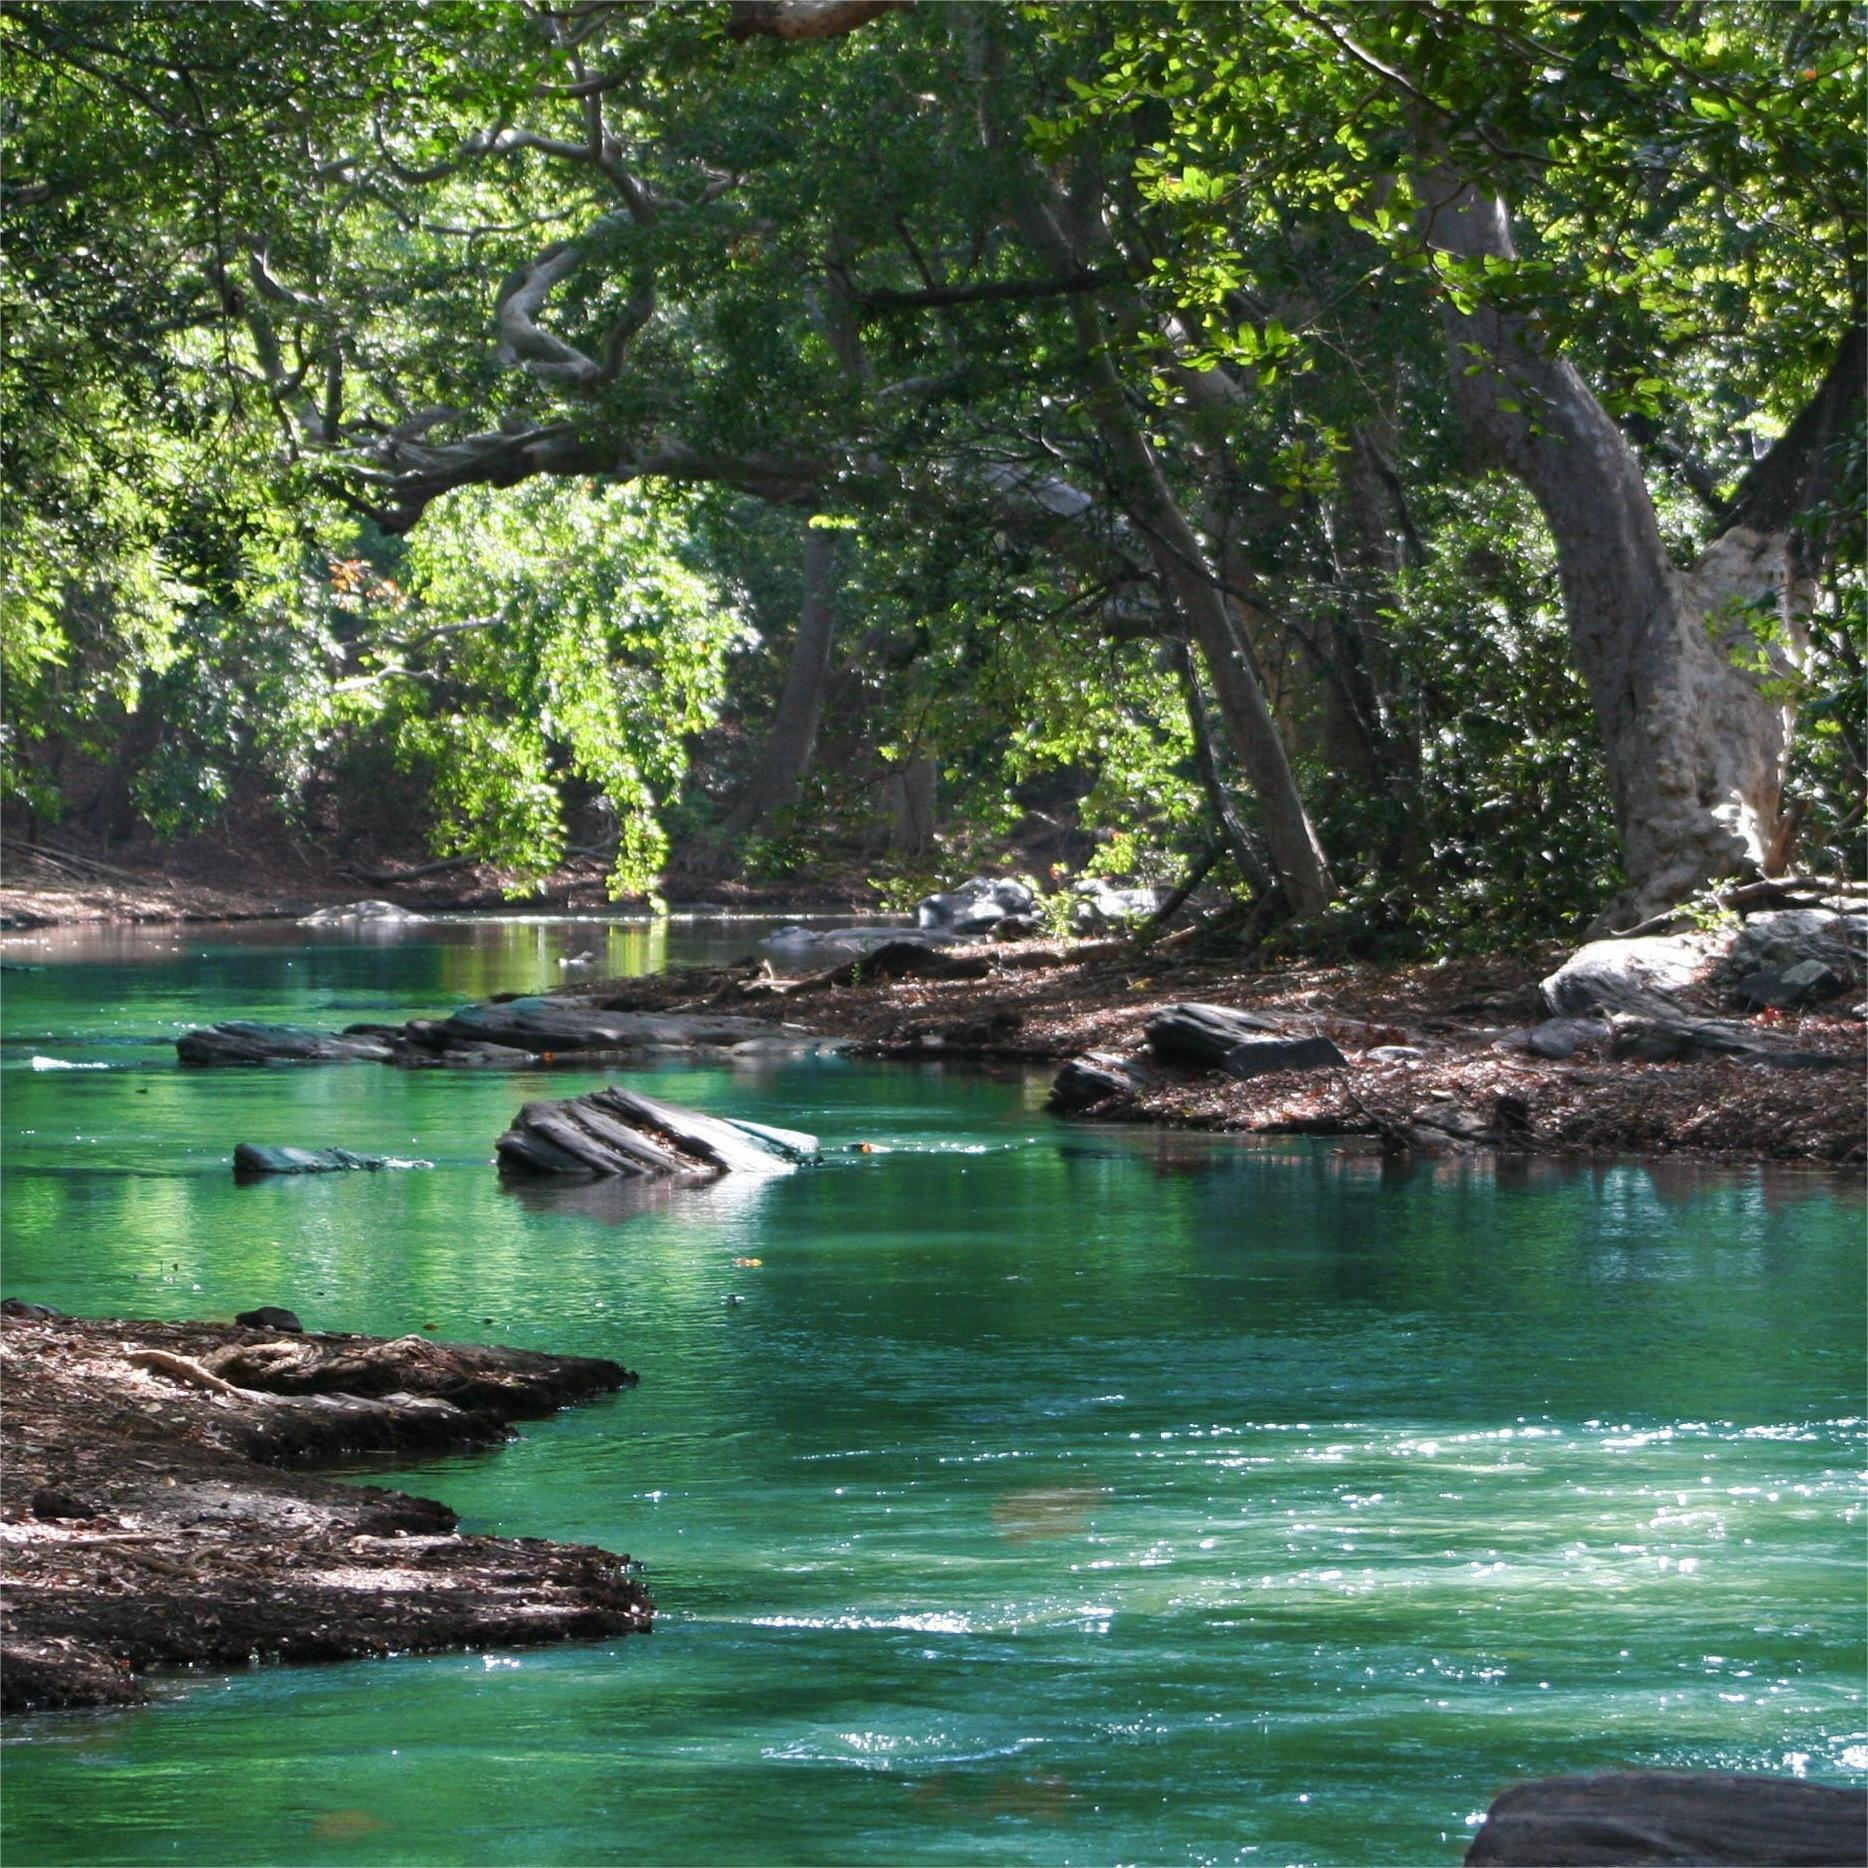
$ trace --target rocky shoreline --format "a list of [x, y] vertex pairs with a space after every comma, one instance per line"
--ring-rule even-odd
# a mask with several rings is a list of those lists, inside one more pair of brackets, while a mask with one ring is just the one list
[[445, 1504], [386, 1489], [318, 1478], [303, 1468], [377, 1455], [409, 1459], [501, 1444], [515, 1421], [632, 1386], [636, 1378], [615, 1362], [407, 1337], [386, 1339], [239, 1324], [66, 1318], [9, 1300], [0, 1323], [0, 1370], [6, 1393], [0, 1520], [6, 1583], [0, 1595], [0, 1706], [10, 1712], [138, 1702], [153, 1670], [343, 1659], [402, 1652], [613, 1637], [650, 1630], [653, 1603], [627, 1557], [588, 1546], [462, 1535]]

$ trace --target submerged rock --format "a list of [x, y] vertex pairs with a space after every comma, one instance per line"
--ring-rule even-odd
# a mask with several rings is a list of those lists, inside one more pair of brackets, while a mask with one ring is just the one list
[[287, 1145], [262, 1145], [243, 1142], [235, 1146], [232, 1165], [235, 1177], [242, 1180], [275, 1175], [297, 1175], [358, 1170], [379, 1171], [384, 1169], [425, 1167], [433, 1165], [425, 1161], [361, 1153], [341, 1148], [308, 1149]]
[[339, 1035], [297, 1026], [240, 1021], [229, 1021], [182, 1034], [175, 1042], [180, 1063], [201, 1066], [344, 1061], [392, 1061], [393, 1045], [374, 1033]]
[[737, 1119], [714, 1117], [652, 1100], [614, 1085], [573, 1099], [526, 1104], [496, 1144], [501, 1170], [532, 1174], [706, 1182], [728, 1173], [782, 1175], [817, 1156], [817, 1140], [810, 1135]]

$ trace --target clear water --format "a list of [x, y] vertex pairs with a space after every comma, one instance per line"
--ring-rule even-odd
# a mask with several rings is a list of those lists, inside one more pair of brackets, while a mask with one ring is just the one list
[[[422, 930], [397, 941], [188, 933], [6, 949], [4, 1045], [5, 1289], [86, 1313], [213, 1316], [276, 1301], [321, 1327], [497, 1340], [618, 1356], [643, 1375], [636, 1391], [535, 1424], [510, 1448], [389, 1476], [452, 1503], [472, 1529], [597, 1541], [642, 1559], [661, 1607], [655, 1635], [628, 1642], [167, 1679], [153, 1708], [19, 1722], [5, 1750], [4, 1859], [26, 1863], [1456, 1862], [1495, 1791], [1519, 1776], [1612, 1766], [1721, 1767], [1867, 1782], [1862, 1466], [1867, 1325], [1861, 1187], [1815, 1176], [1450, 1161], [1404, 1173], [1329, 1147], [1072, 1129], [1041, 1114], [1042, 1081], [819, 1060], [757, 1070], [671, 1065], [632, 1077], [659, 1096], [817, 1131], [828, 1163], [784, 1181], [626, 1204], [590, 1190], [502, 1191], [490, 1144], [521, 1100], [589, 1088], [595, 1074], [403, 1073], [376, 1066], [185, 1073], [172, 1062], [175, 1029], [229, 1015], [333, 1024], [438, 1011], [495, 989], [536, 989], [588, 931], [540, 926]], [[432, 1169], [234, 1185], [227, 1162], [238, 1139], [418, 1154]], [[747, 950], [757, 928], [620, 933], [636, 966]]]

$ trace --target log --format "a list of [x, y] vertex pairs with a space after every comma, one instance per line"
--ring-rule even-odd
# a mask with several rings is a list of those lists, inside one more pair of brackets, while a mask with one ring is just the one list
[[1501, 1868], [1592, 1868], [1652, 1863], [1739, 1864], [1773, 1868], [1829, 1868], [1868, 1861], [1868, 1792], [1783, 1778], [1692, 1772], [1633, 1772], [1547, 1779], [1513, 1786], [1495, 1800], [1464, 1861]]

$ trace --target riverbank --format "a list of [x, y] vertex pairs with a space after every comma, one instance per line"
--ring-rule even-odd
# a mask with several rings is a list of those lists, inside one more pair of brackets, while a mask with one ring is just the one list
[[247, 1326], [6, 1314], [0, 1321], [0, 1365], [6, 1393], [0, 1520], [6, 1587], [0, 1602], [0, 1703], [8, 1712], [133, 1702], [146, 1697], [149, 1670], [344, 1659], [400, 1652], [614, 1637], [650, 1629], [653, 1607], [628, 1558], [592, 1547], [458, 1534], [447, 1505], [392, 1490], [315, 1478], [302, 1468], [381, 1456], [405, 1460], [500, 1444], [513, 1421], [633, 1385], [634, 1376], [614, 1362], [401, 1337], [393, 1340]]
[[[1520, 1153], [1630, 1154], [1730, 1161], [1797, 1161], [1858, 1169], [1868, 1157], [1868, 1098], [1861, 1022], [1845, 1009], [1803, 1012], [1759, 1028], [1835, 1068], [1775, 1068], [1727, 1056], [1658, 1063], [1612, 1057], [1601, 1043], [1559, 1060], [1525, 1050], [1521, 1035], [1540, 1018], [1537, 986], [1570, 951], [1558, 942], [1455, 961], [1405, 966], [1266, 964], [1190, 943], [1143, 952], [1122, 941], [987, 948], [980, 978], [883, 978], [855, 985], [845, 971], [788, 983], [759, 966], [567, 987], [564, 998], [641, 1010], [767, 1009], [813, 1031], [848, 1040], [857, 1053], [921, 1063], [986, 1062], [1050, 1065], [1092, 1053], [1123, 1060], [1144, 1052], [1149, 1019], [1176, 1003], [1208, 1003], [1260, 1016], [1294, 1035], [1327, 1038], [1340, 1049], [1346, 1067], [1236, 1078], [1221, 1071], [1150, 1062], [1144, 1077], [1080, 1113], [1081, 1119], [1260, 1134], [1299, 1133], [1355, 1137], [1423, 1152], [1489, 1147]], [[1683, 1001], [1711, 1018], [1718, 1010], [1710, 991]]]
[[[982, 946], [978, 977], [781, 978], [762, 962], [707, 972], [579, 982], [563, 995], [581, 1003], [643, 1012], [733, 1009], [791, 1021], [879, 1058], [1056, 1066], [1090, 1053], [1123, 1060], [1144, 1053], [1148, 1018], [1177, 1003], [1218, 1004], [1336, 1044], [1348, 1068], [1250, 1077], [1152, 1063], [1111, 1097], [1075, 1112], [1084, 1119], [1222, 1131], [1358, 1137], [1419, 1152], [1494, 1147], [1522, 1153], [1575, 1153], [1815, 1163], [1858, 1171], [1868, 1159], [1868, 1086], [1857, 990], [1828, 1005], [1745, 1020], [1767, 1041], [1833, 1060], [1833, 1069], [1777, 1068], [1729, 1055], [1660, 1062], [1612, 1056], [1606, 1044], [1585, 1044], [1568, 1059], [1537, 1056], [1521, 1040], [1540, 1015], [1537, 986], [1571, 951], [1554, 942], [1450, 960], [1384, 966], [1274, 958], [1181, 933], [1141, 950], [1124, 941], [1028, 942]], [[0, 915], [43, 925], [81, 921], [273, 919], [356, 897], [346, 878], [258, 865], [239, 888], [197, 854], [164, 873], [85, 879], [11, 864]], [[501, 906], [496, 880], [453, 873], [406, 876], [393, 894], [410, 907]], [[587, 875], [568, 871], [530, 912], [601, 907], [602, 875], [593, 863]], [[1687, 990], [1680, 1003], [1701, 1017], [1731, 1019], [1715, 992]], [[781, 909], [747, 891], [721, 907]]]

